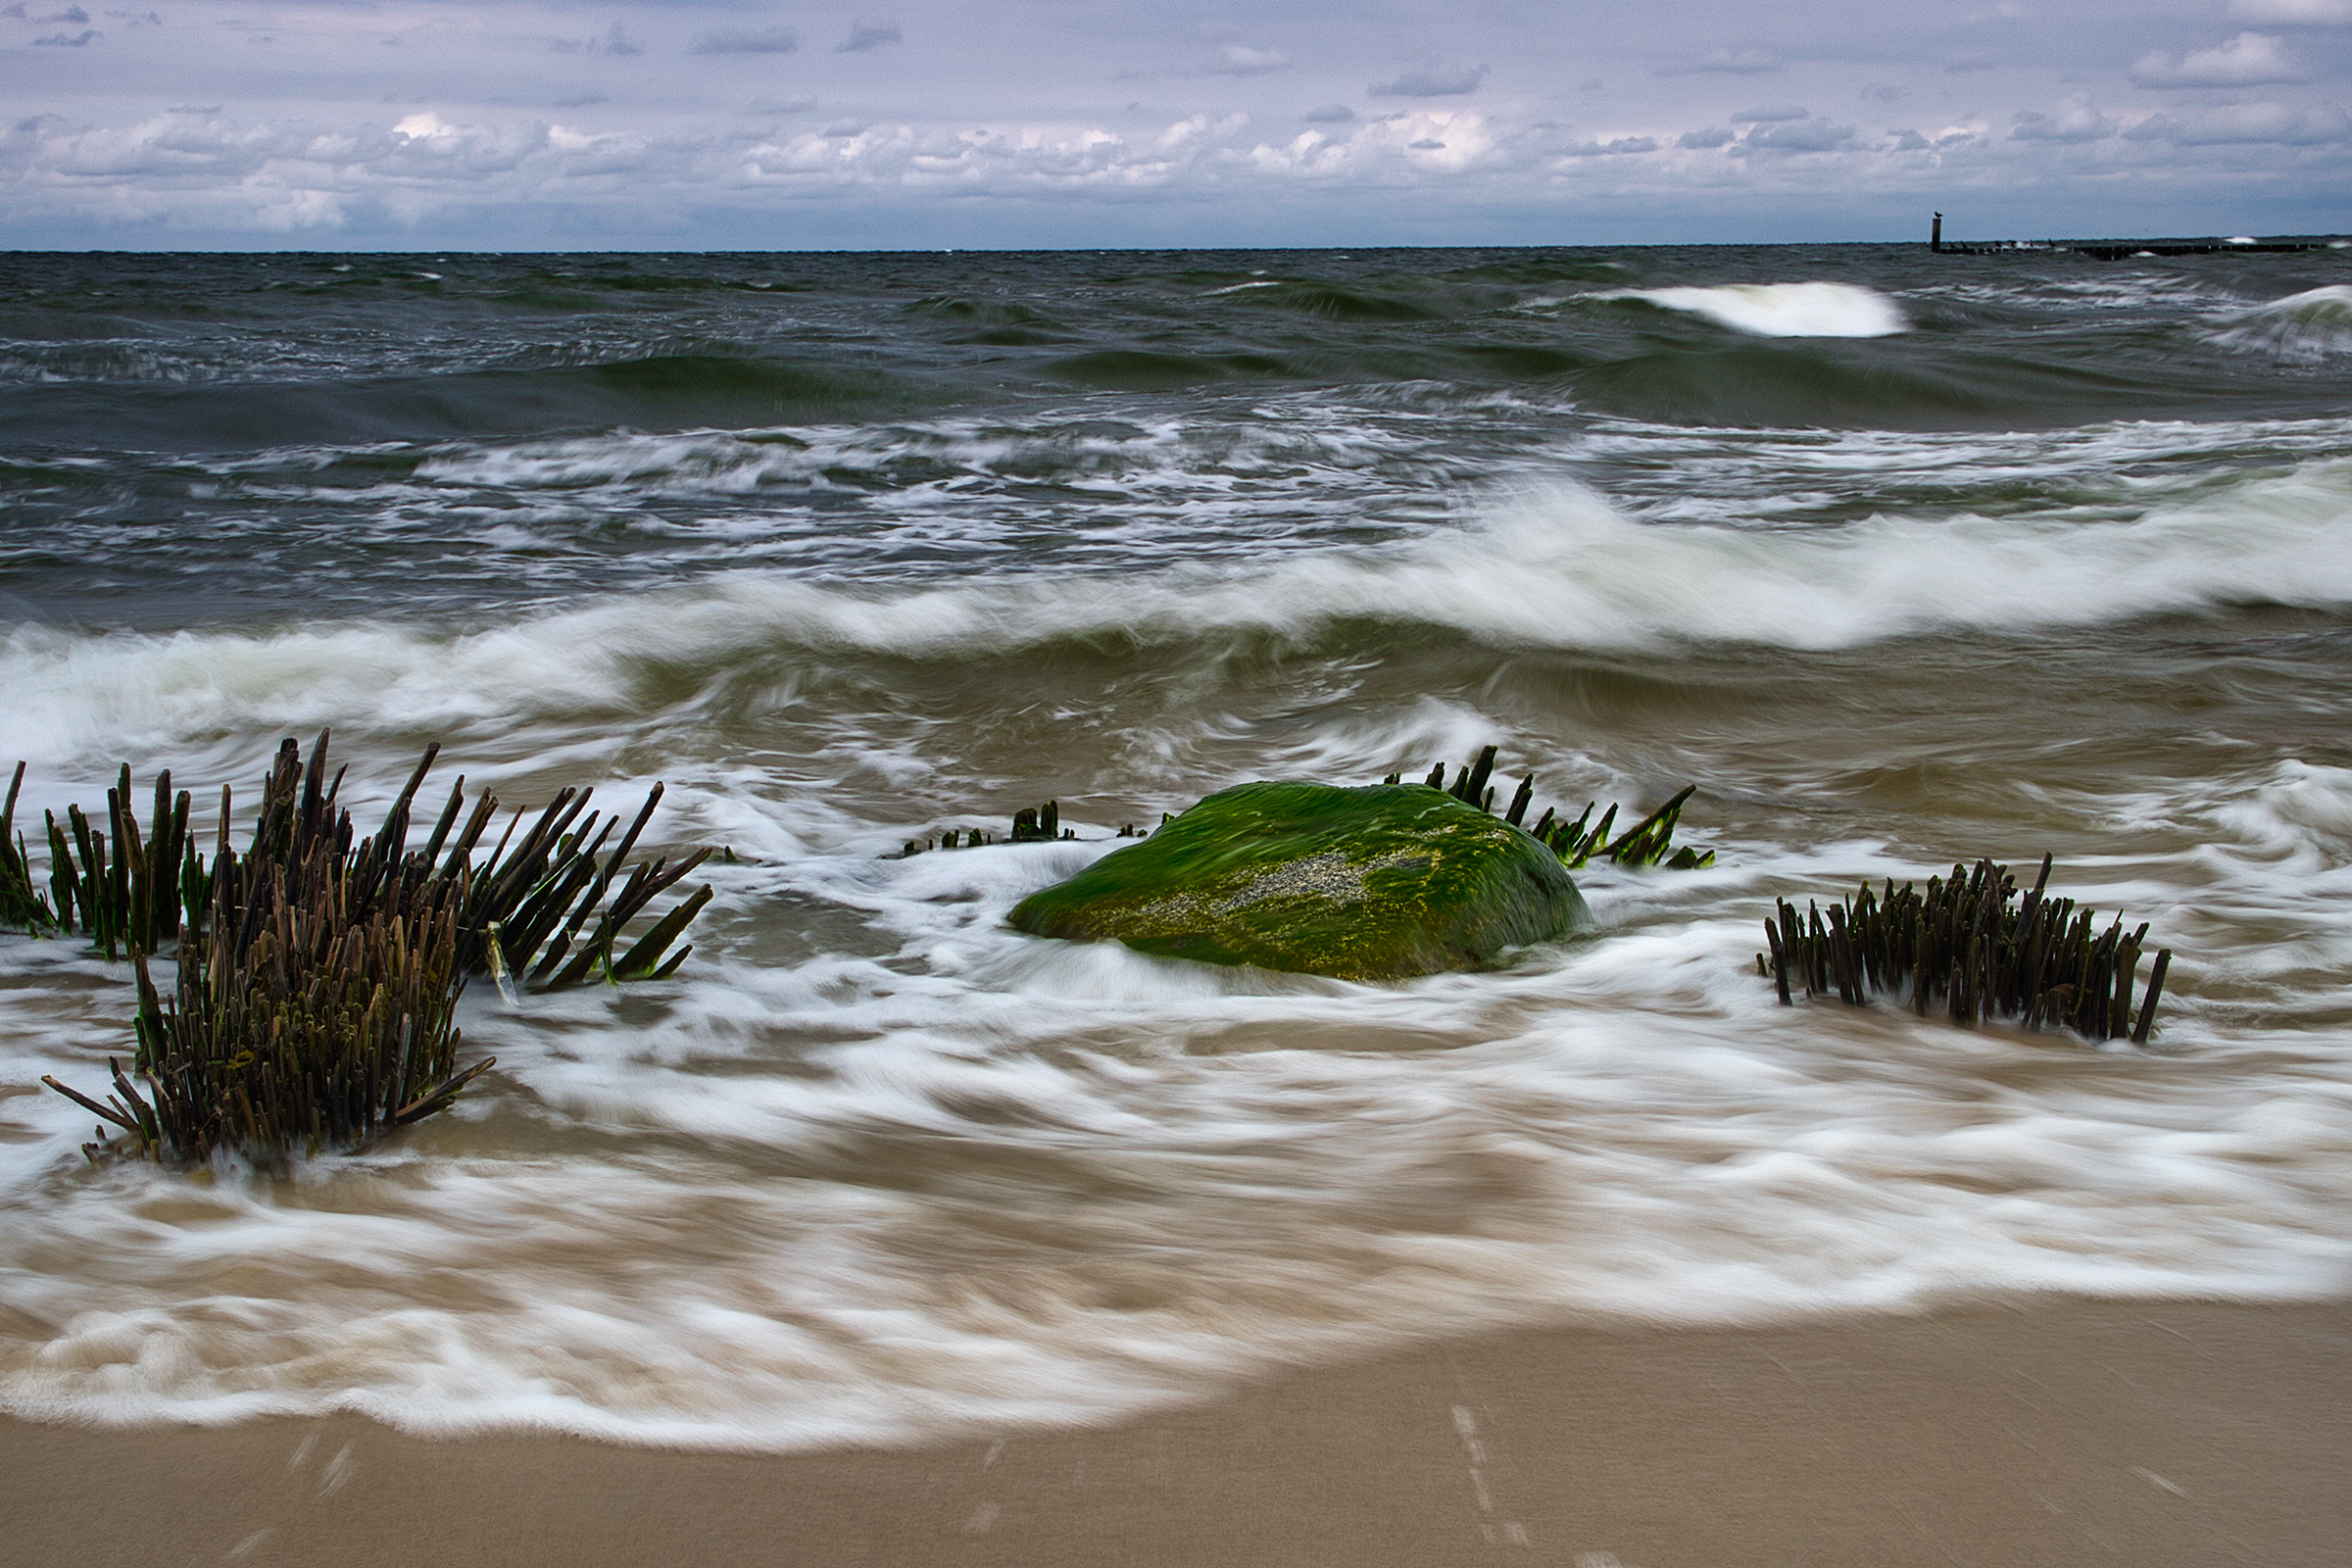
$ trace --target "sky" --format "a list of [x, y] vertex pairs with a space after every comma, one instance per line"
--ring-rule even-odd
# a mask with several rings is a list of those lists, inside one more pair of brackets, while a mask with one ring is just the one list
[[17, 0], [0, 11], [0, 243], [15, 248], [356, 250], [798, 249], [1753, 242], [1921, 238], [1936, 208], [1953, 238], [2333, 232], [2352, 222], [2352, 0], [2025, 0], [1891, 7], [1879, 0], [1659, 0], [1591, 4], [1411, 0], [921, 0], [870, 10], [751, 0], [236, 3], [232, 0]]

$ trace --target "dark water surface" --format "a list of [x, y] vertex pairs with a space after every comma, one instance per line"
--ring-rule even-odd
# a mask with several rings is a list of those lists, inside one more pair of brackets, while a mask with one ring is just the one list
[[[651, 1441], [783, 1446], [1122, 1410], [1265, 1366], [1482, 1325], [1627, 1314], [1716, 1322], [2036, 1290], [2264, 1298], [2328, 1295], [2352, 1283], [2352, 270], [2343, 252], [2124, 261], [1852, 247], [889, 256], [0, 256], [0, 760], [25, 758], [32, 808], [98, 800], [118, 761], [249, 794], [278, 737], [332, 724], [363, 797], [387, 796], [423, 743], [514, 803], [569, 783], [670, 784], [658, 837], [738, 850], [680, 979], [628, 993], [466, 1002], [467, 1043], [501, 1061], [459, 1112], [374, 1152], [272, 1179], [87, 1168], [82, 1116], [37, 1081], [89, 1079], [127, 1037], [121, 976], [62, 944], [0, 939], [0, 1408], [140, 1420], [357, 1406], [424, 1430], [538, 1424]], [[1102, 834], [1256, 776], [1371, 781], [1492, 742], [1549, 798], [1650, 804], [1687, 781], [1711, 872], [1588, 875], [1601, 931], [1494, 973], [1377, 988], [1211, 969], [1017, 937], [1003, 911], [1102, 850]], [[2164, 1030], [2148, 1053], [1831, 1007], [1779, 1008], [1749, 962], [1769, 901], [2048, 850], [2065, 892], [2146, 920], [2176, 954]], [[1054, 797], [1084, 842], [882, 861], [903, 839]]]

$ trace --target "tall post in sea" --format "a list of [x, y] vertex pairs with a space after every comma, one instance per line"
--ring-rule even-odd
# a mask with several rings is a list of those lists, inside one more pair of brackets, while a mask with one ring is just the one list
[[1943, 216], [1939, 211], [1933, 214], [1931, 236], [1931, 253], [1941, 253], [1941, 224]]

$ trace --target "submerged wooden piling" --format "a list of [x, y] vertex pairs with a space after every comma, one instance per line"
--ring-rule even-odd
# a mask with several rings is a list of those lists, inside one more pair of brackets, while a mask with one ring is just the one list
[[2102, 931], [2092, 910], [2046, 892], [2053, 859], [2045, 855], [2036, 883], [2021, 898], [2007, 867], [1983, 858], [1974, 868], [1956, 864], [1949, 878], [1931, 878], [1924, 893], [1911, 884], [1875, 890], [1866, 882], [1853, 899], [1823, 908], [1812, 902], [1802, 914], [1787, 900], [1776, 901], [1776, 917], [1764, 923], [1769, 953], [1756, 955], [1759, 972], [1774, 980], [1780, 1001], [1790, 1004], [1797, 990], [1862, 1006], [1875, 995], [1894, 999], [1922, 1016], [1938, 1015], [1969, 1026], [1990, 1017], [2017, 1017], [2028, 1027], [2066, 1027], [2095, 1042], [2129, 1036], [2136, 1045], [2147, 1041], [2171, 957], [2170, 949], [2159, 952], [2135, 1016], [2132, 991], [2148, 925], [2127, 932], [2120, 914]]

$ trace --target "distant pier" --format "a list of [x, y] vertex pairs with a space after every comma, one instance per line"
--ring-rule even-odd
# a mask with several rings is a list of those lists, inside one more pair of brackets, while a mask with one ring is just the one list
[[2257, 237], [2253, 236], [2149, 239], [1945, 241], [1942, 235], [1942, 213], [1933, 215], [1930, 248], [1936, 255], [1984, 256], [2043, 252], [2069, 252], [2103, 261], [2230, 253], [2234, 254], [2282, 253], [2331, 249], [2352, 249], [2352, 240], [2340, 235]]

